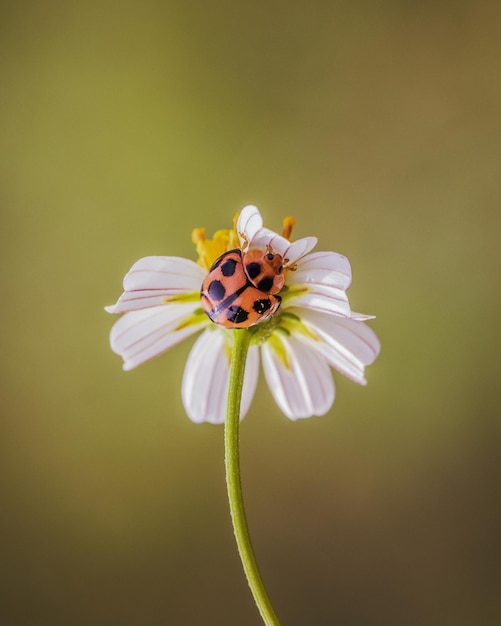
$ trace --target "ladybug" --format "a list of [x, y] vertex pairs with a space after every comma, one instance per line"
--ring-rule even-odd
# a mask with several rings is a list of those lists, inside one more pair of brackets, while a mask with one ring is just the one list
[[266, 252], [255, 249], [244, 253], [239, 249], [227, 251], [214, 262], [202, 284], [201, 293], [201, 300], [204, 311], [213, 322], [227, 328], [247, 328], [268, 318], [277, 311], [281, 303], [281, 298], [277, 295], [284, 285], [285, 278], [283, 270], [284, 261], [280, 255], [273, 253], [269, 247]]

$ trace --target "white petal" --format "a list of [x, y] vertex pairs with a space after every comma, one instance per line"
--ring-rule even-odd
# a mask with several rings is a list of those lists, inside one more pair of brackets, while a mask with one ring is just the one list
[[123, 286], [125, 290], [146, 289], [166, 289], [175, 288], [185, 291], [191, 291], [199, 286], [207, 272], [192, 260], [179, 257], [150, 256], [141, 259], [135, 263], [125, 277]]
[[345, 317], [351, 317], [351, 313], [348, 298], [344, 290], [326, 285], [311, 283], [306, 285], [304, 290], [300, 290], [296, 293], [291, 291], [290, 295], [286, 295], [286, 300], [283, 307], [300, 307], [340, 316]]
[[268, 246], [275, 252], [283, 256], [285, 252], [291, 245], [288, 240], [277, 233], [267, 228], [261, 228], [252, 239], [249, 243], [249, 248], [256, 248], [265, 251]]
[[329, 367], [323, 359], [319, 359], [317, 355], [293, 336], [287, 338], [280, 336], [285, 351], [288, 368], [269, 341], [261, 346], [263, 366], [268, 385], [278, 405], [288, 418], [295, 419], [325, 414], [333, 404], [335, 394], [333, 381]]
[[352, 311], [351, 315], [351, 319], [355, 320], [364, 321], [365, 321], [377, 318], [373, 315], [368, 315], [355, 312]]
[[307, 335], [298, 335], [299, 338], [310, 346], [312, 350], [323, 356], [329, 363], [333, 367], [352, 380], [360, 384], [366, 384], [364, 373], [365, 366], [370, 365], [376, 358], [379, 353], [380, 347], [379, 340], [372, 329], [360, 321], [327, 315], [311, 311], [301, 311], [301, 320], [317, 339]]
[[210, 322], [205, 315], [199, 315], [200, 322], [183, 325], [184, 321], [188, 320], [194, 312], [196, 305], [190, 304], [180, 304], [164, 305], [141, 310], [128, 312], [119, 319], [112, 328], [110, 336], [110, 343], [113, 351], [123, 357], [125, 370], [129, 370], [157, 356], [185, 338], [198, 331]]
[[206, 274], [205, 270], [191, 260], [178, 257], [166, 257], [153, 256], [143, 258], [135, 263], [125, 277], [123, 283], [125, 291], [115, 305], [104, 307], [109, 313], [122, 313], [127, 311], [136, 310], [159, 305], [164, 303], [166, 299], [176, 296], [193, 292], [198, 293], [203, 280]]
[[247, 249], [245, 246], [255, 237], [256, 233], [262, 229], [263, 221], [258, 208], [252, 205], [247, 205], [240, 212], [237, 222], [236, 229], [243, 249]]
[[[229, 383], [228, 336], [224, 332], [214, 328], [209, 328], [196, 341], [190, 353], [184, 372], [182, 386], [182, 399], [187, 413], [191, 420], [197, 423], [207, 422], [216, 424], [225, 422], [228, 388]], [[247, 359], [241, 405], [241, 419], [248, 410], [254, 394], [257, 382], [259, 361], [257, 347], [250, 347]]]
[[295, 272], [289, 272], [287, 278], [287, 284], [296, 284], [301, 283], [306, 284], [313, 283], [326, 285], [345, 290], [350, 286], [352, 278], [350, 263], [347, 258], [334, 252], [316, 252], [306, 256], [299, 261]]
[[295, 263], [313, 249], [317, 243], [319, 239], [310, 236], [299, 239], [290, 244], [288, 248], [282, 256], [287, 259], [288, 265]]
[[[122, 294], [115, 305], [107, 306], [104, 309], [109, 313], [125, 313], [131, 311], [135, 311], [158, 306], [168, 304], [177, 304], [170, 301], [180, 295], [179, 290], [139, 290], [137, 291], [127, 291]], [[200, 304], [200, 285], [198, 290], [192, 293], [192, 302]]]

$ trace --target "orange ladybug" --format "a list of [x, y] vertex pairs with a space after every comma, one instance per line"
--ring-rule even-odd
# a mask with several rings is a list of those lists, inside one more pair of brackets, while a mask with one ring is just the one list
[[202, 308], [213, 322], [227, 328], [247, 328], [268, 318], [278, 310], [282, 299], [277, 295], [284, 285], [283, 260], [280, 255], [273, 253], [269, 247], [267, 252], [255, 249], [244, 253], [239, 249], [227, 251], [214, 262], [202, 284], [201, 293]]

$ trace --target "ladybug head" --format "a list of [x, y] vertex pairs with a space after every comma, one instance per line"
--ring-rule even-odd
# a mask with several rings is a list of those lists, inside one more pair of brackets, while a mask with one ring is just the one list
[[264, 254], [262, 250], [253, 249], [246, 252], [243, 256], [243, 264], [245, 272], [250, 282], [261, 291], [271, 294], [276, 294], [281, 290], [285, 281], [284, 270], [284, 261], [281, 255], [274, 253], [270, 248]]

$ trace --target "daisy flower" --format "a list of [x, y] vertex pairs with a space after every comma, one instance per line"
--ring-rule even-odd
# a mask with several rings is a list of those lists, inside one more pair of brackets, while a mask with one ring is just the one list
[[220, 257], [230, 251], [236, 252], [235, 263], [243, 260], [239, 270], [243, 272], [247, 255], [276, 258], [276, 290], [267, 284], [260, 302], [264, 311], [255, 324], [246, 317], [245, 307], [240, 307], [254, 288], [247, 274], [239, 293], [225, 297], [227, 292], [221, 282], [214, 291], [221, 291], [219, 312], [231, 306], [233, 311], [244, 310], [244, 316], [233, 315], [234, 328], [248, 328], [252, 336], [246, 364], [241, 407], [241, 418], [247, 412], [256, 388], [260, 359], [270, 391], [283, 413], [292, 420], [326, 413], [334, 402], [335, 390], [331, 372], [331, 366], [358, 384], [365, 385], [364, 369], [378, 356], [380, 346], [376, 335], [364, 322], [371, 317], [352, 312], [346, 292], [351, 282], [351, 268], [347, 258], [334, 252], [311, 252], [317, 243], [316, 237], [305, 237], [292, 242], [290, 238], [294, 220], [286, 217], [281, 235], [263, 226], [261, 214], [255, 206], [249, 205], [240, 211], [233, 229], [217, 231], [212, 240], [206, 238], [204, 229], [195, 229], [192, 238], [198, 252], [198, 261], [168, 256], [151, 256], [137, 260], [123, 280], [124, 291], [115, 305], [105, 307], [108, 312], [123, 315], [112, 328], [110, 340], [112, 349], [124, 359], [124, 369], [129, 370], [157, 356], [191, 335], [203, 331], [194, 344], [186, 364], [182, 384], [182, 400], [188, 415], [194, 422], [223, 423], [225, 419], [233, 330], [212, 321], [206, 298], [201, 300], [201, 287], [206, 283], [212, 267], [221, 265]]

